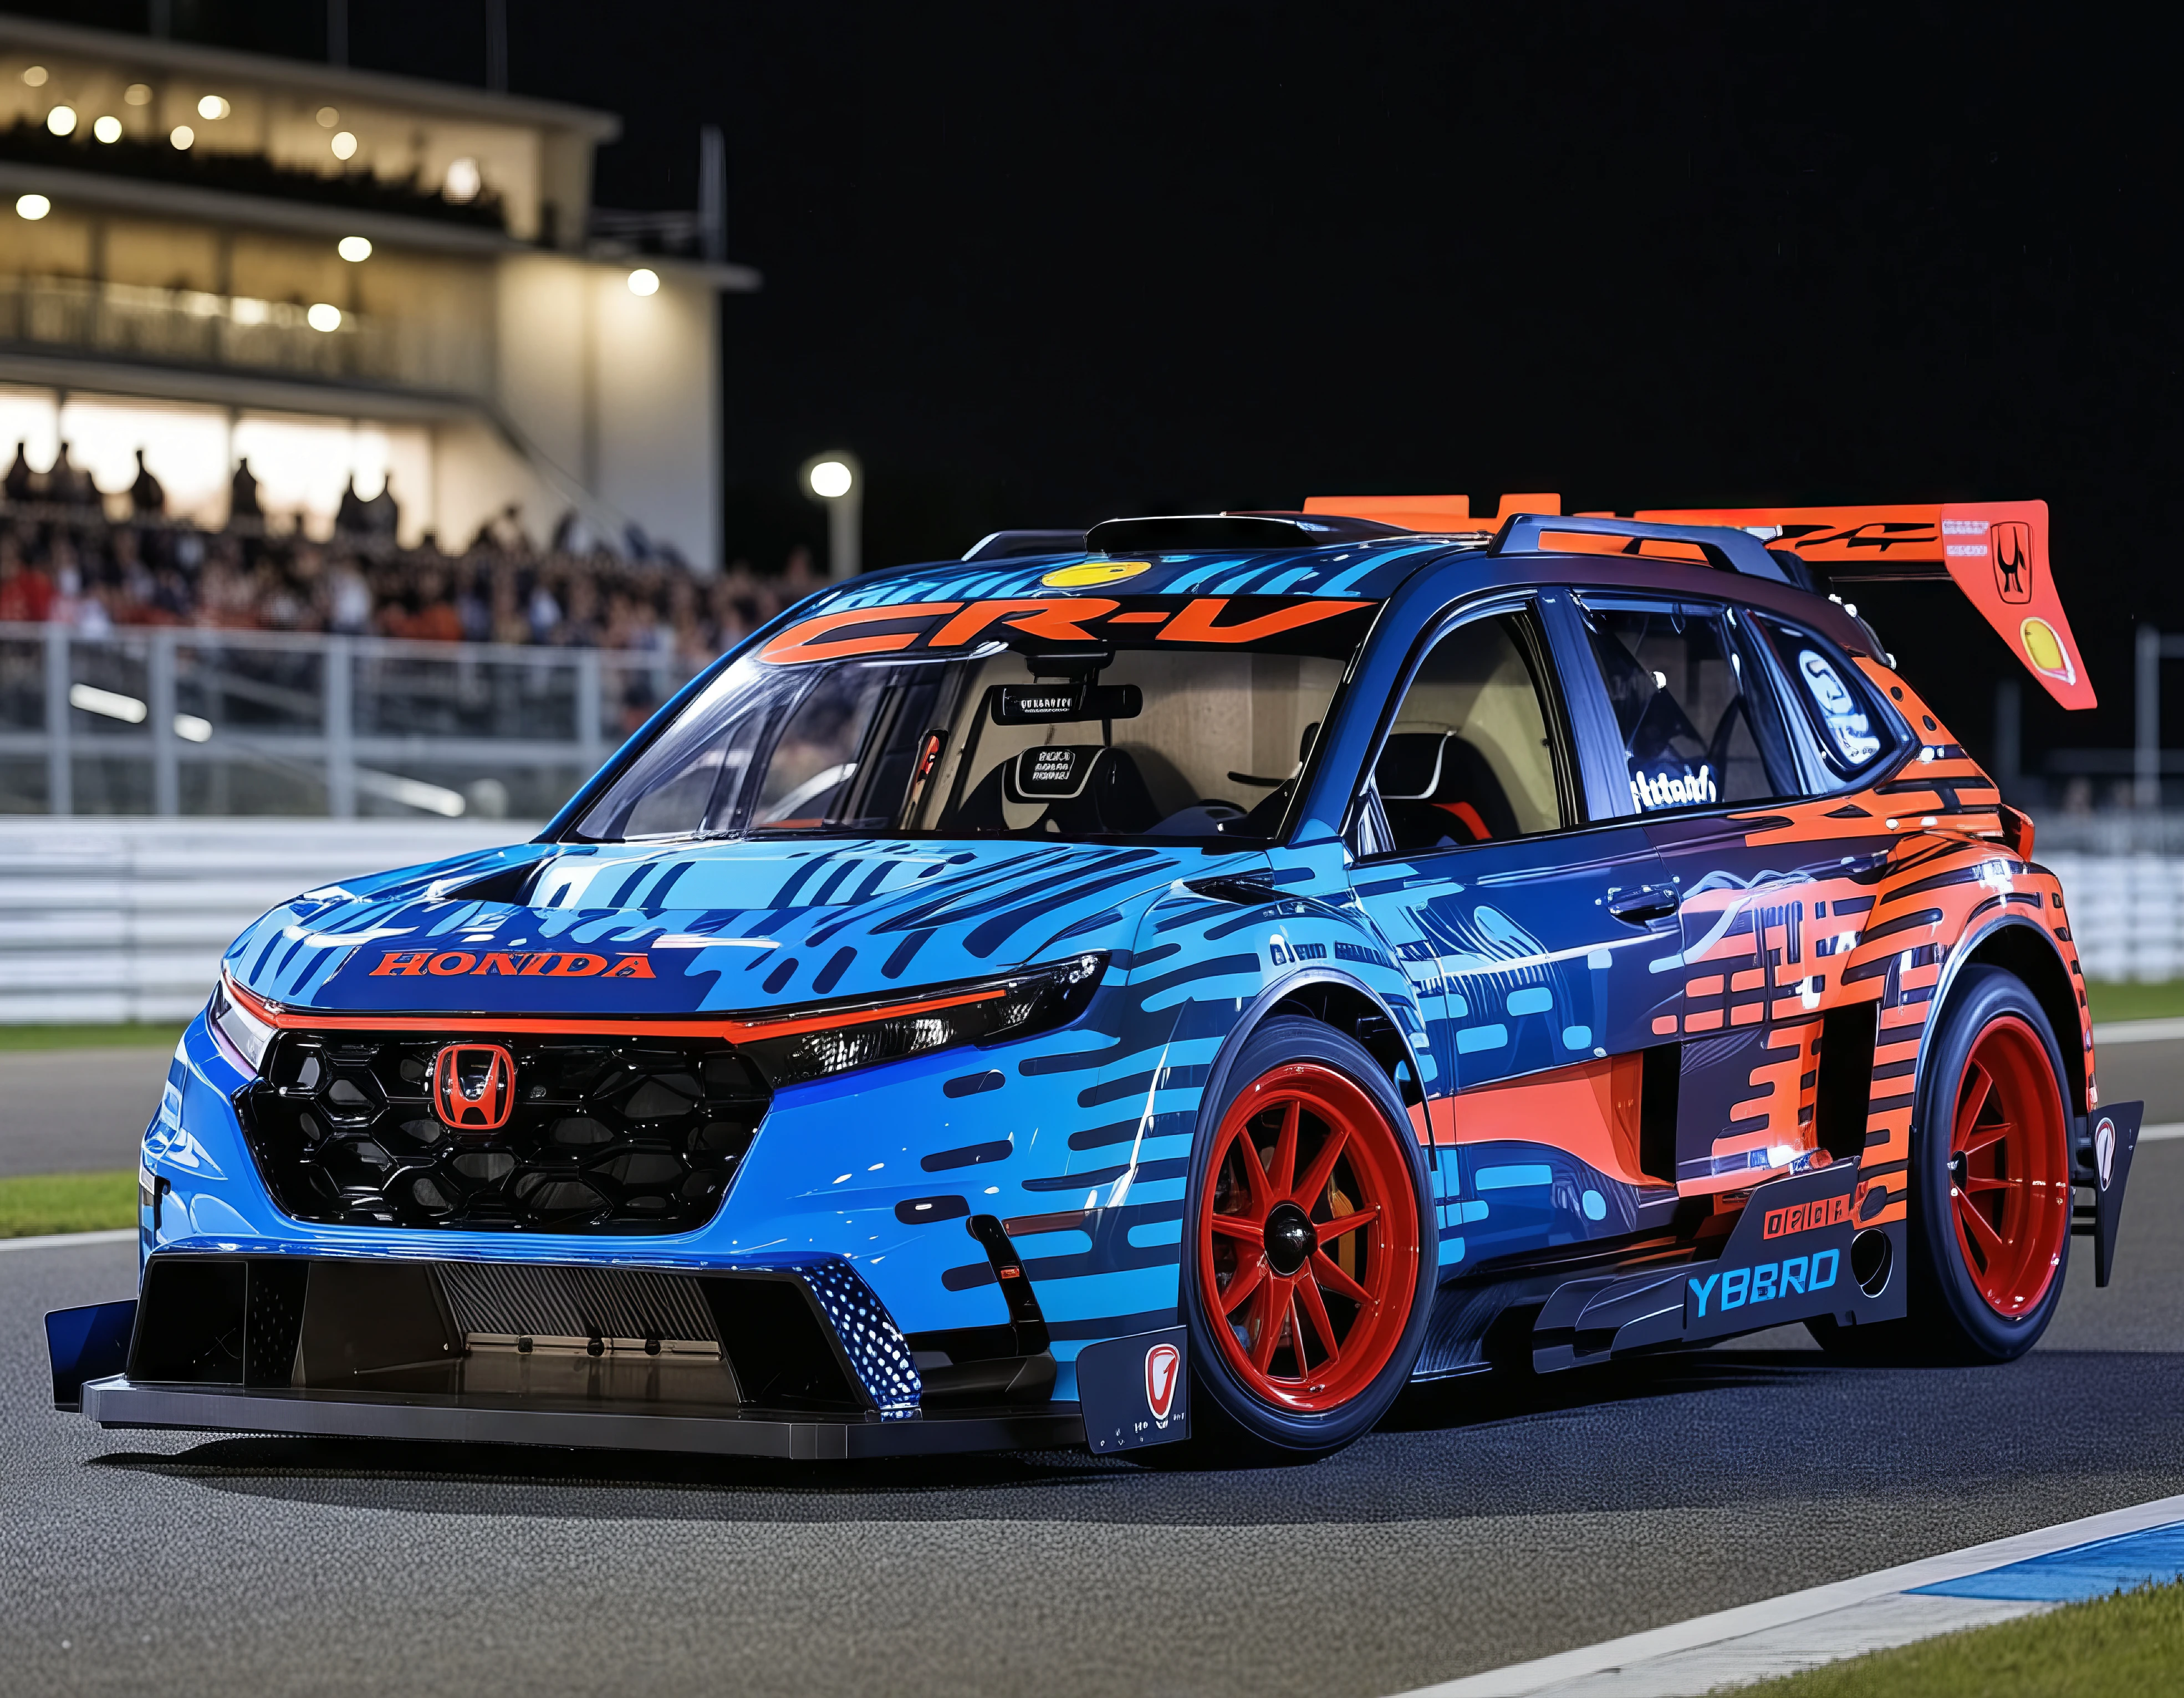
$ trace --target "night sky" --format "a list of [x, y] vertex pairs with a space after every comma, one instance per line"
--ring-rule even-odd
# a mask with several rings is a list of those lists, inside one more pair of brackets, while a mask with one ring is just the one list
[[[2130, 742], [2131, 621], [2184, 622], [2164, 519], [2178, 492], [2179, 166], [2176, 14], [2050, 7], [1122, 3], [1032, 6], [510, 3], [512, 88], [619, 112], [626, 138], [600, 156], [598, 200], [618, 207], [694, 205], [699, 125], [721, 123], [729, 140], [731, 256], [765, 273], [765, 293], [726, 302], [729, 550], [766, 568], [824, 527], [794, 483], [811, 452], [845, 446], [866, 463], [868, 564], [956, 554], [988, 529], [1089, 522], [1119, 513], [1295, 505], [1311, 493], [1558, 489], [1573, 508], [2045, 497], [2062, 589], [2104, 704], [2097, 715], [2064, 716], [2026, 680], [2025, 750]], [[1993, 682], [2014, 663], [1952, 591], [1916, 586], [1862, 597], [1908, 671], [1976, 754], [1989, 747]], [[482, 84], [486, 64], [482, 0], [348, 0], [353, 64]], [[177, 35], [308, 58], [324, 53], [322, 5], [174, 0]], [[19, 9], [141, 30], [142, 3], [15, 3]], [[2172, 677], [2167, 742], [2184, 741], [2184, 676]]]

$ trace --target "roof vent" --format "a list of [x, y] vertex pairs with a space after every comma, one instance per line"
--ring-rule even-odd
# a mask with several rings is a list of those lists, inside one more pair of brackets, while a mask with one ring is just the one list
[[1230, 550], [1256, 552], [1309, 548], [1404, 534], [1396, 527], [1346, 516], [1258, 513], [1226, 513], [1201, 515], [1175, 515], [1109, 520], [1092, 528], [1086, 538], [1091, 550], [1112, 554], [1162, 551]]
[[961, 557], [966, 561], [983, 561], [1084, 553], [1086, 548], [1086, 535], [1081, 531], [1049, 530], [1006, 530], [988, 534]]

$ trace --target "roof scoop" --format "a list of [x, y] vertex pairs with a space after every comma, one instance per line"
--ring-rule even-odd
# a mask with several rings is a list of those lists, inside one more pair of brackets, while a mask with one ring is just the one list
[[1232, 512], [1211, 515], [1118, 518], [1095, 526], [1086, 536], [1089, 550], [1110, 554], [1174, 551], [1230, 550], [1252, 552], [1313, 548], [1404, 534], [1397, 526], [1346, 515], [1323, 515], [1298, 513]]

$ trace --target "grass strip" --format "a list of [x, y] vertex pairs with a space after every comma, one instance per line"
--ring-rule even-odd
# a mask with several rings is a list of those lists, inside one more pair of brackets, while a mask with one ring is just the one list
[[2139, 1695], [2176, 1690], [2184, 1663], [2184, 1581], [2119, 1593], [2034, 1616], [1875, 1652], [1783, 1678], [1734, 1689], [1739, 1698], [2138, 1698]]
[[122, 1228], [137, 1224], [136, 1176], [133, 1170], [0, 1177], [0, 1239]]
[[2088, 1005], [2095, 1022], [2184, 1016], [2184, 981], [2141, 983], [2088, 980], [2085, 983]]
[[174, 1048], [187, 1022], [142, 1023], [38, 1025], [0, 1025], [0, 1053], [105, 1047]]

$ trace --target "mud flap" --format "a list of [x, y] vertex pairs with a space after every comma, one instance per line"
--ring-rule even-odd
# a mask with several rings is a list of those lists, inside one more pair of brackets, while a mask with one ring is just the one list
[[81, 1387], [87, 1380], [122, 1374], [126, 1368], [138, 1302], [133, 1299], [47, 1312], [45, 1317], [55, 1409], [75, 1413], [80, 1409]]
[[1177, 1328], [1086, 1345], [1076, 1359], [1078, 1387], [1088, 1445], [1095, 1454], [1173, 1442], [1189, 1438], [1190, 1378], [1187, 1358], [1188, 1329]]
[[2073, 1233], [2093, 1237], [2097, 1286], [2105, 1287], [2110, 1283], [2122, 1202], [2143, 1115], [2143, 1102], [2129, 1102], [2100, 1111], [2094, 1118], [2092, 1138], [2094, 1201], [2091, 1205], [2078, 1205], [2074, 1211]]
[[1850, 1326], [1897, 1319], [1904, 1313], [1903, 1222], [1863, 1226], [1858, 1217], [1868, 1204], [1854, 1162], [1842, 1162], [1767, 1182], [1756, 1188], [1718, 1258], [1619, 1276], [1598, 1276], [1567, 1283], [1553, 1291], [1534, 1327], [1535, 1372], [1553, 1372], [1647, 1347], [1704, 1342], [1822, 1316]]

